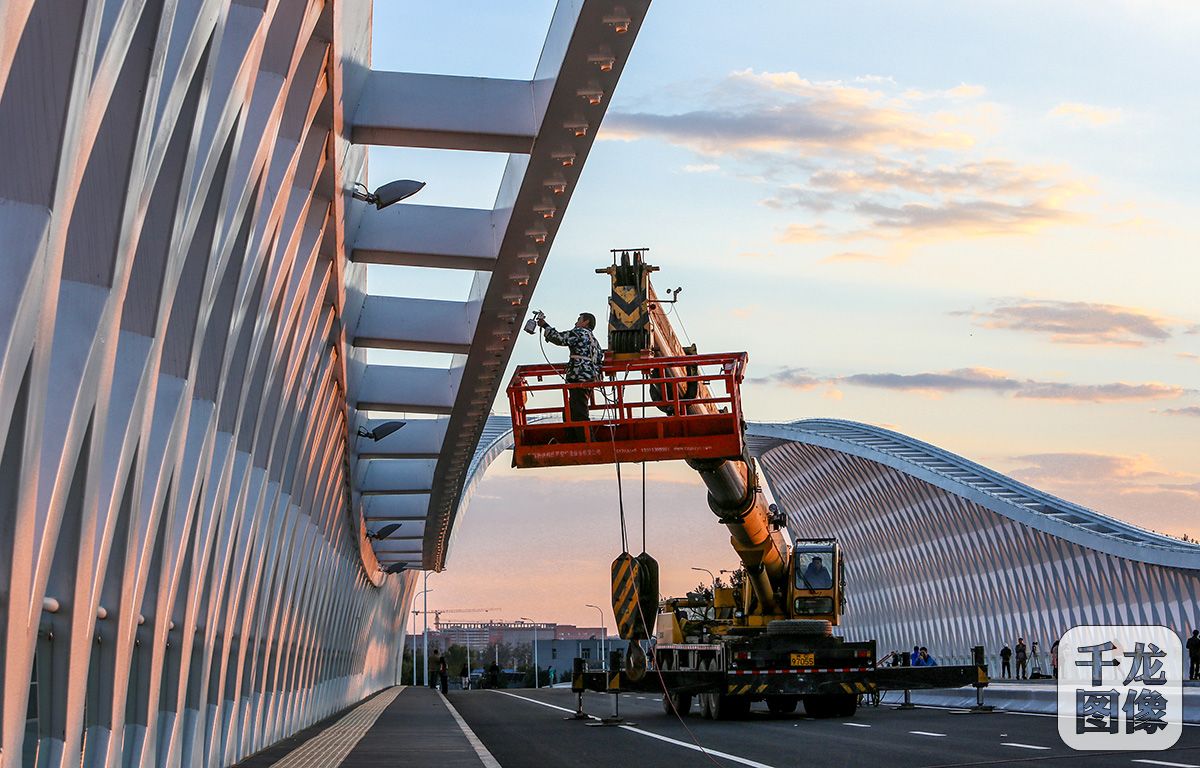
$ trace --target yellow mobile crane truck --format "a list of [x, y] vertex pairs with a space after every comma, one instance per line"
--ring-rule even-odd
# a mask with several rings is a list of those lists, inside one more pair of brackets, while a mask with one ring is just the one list
[[[765, 701], [772, 713], [791, 713], [802, 700], [810, 717], [843, 717], [855, 714], [859, 694], [875, 691], [988, 685], [982, 648], [975, 648], [975, 664], [965, 666], [879, 667], [874, 640], [851, 642], [833, 633], [847, 602], [842, 549], [834, 538], [784, 540], [785, 516], [764, 498], [753, 461], [746, 450], [740, 392], [747, 357], [745, 353], [702, 354], [679, 343], [663, 308], [676, 302], [680, 289], [668, 292], [669, 300], [655, 295], [644, 248], [613, 251], [613, 265], [596, 271], [611, 276], [608, 340], [602, 381], [565, 383], [554, 364], [518, 367], [508, 388], [514, 427], [514, 466], [555, 466], [682, 459], [699, 474], [707, 487], [709, 508], [727, 529], [742, 565], [728, 584], [678, 598], [658, 599], [657, 563], [647, 554], [622, 553], [613, 564], [613, 605], [620, 636], [631, 643], [623, 665], [611, 672], [581, 672], [572, 680], [575, 690], [663, 691], [664, 710], [685, 716], [697, 702], [702, 715], [716, 720], [746, 715], [753, 701]], [[567, 402], [569, 390], [588, 388], [590, 420], [572, 422]]]

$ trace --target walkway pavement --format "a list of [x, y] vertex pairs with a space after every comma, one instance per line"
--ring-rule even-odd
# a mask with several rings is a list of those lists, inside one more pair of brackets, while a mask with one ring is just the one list
[[500, 768], [442, 694], [429, 688], [401, 686], [385, 690], [362, 703], [322, 722], [239, 763], [237, 768], [337, 768], [370, 768], [396, 765], [397, 746], [402, 744], [405, 766], [436, 766], [440, 768]]

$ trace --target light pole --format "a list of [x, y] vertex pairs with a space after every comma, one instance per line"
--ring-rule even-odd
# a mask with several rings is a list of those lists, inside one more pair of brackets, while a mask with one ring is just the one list
[[[415, 617], [418, 612], [419, 611], [413, 610], [414, 619], [413, 624], [413, 662], [412, 683], [414, 687], [417, 685], [416, 647], [415, 624]], [[418, 594], [418, 596], [426, 595], [429, 589], [427, 589]], [[426, 599], [426, 606], [427, 604], [427, 597]]]
[[540, 681], [538, 667], [537, 640], [537, 625], [533, 620], [522, 616], [520, 620], [528, 622], [532, 625], [533, 635], [533, 658], [534, 666], [535, 688], [536, 689], [540, 688]]
[[695, 567], [691, 567], [692, 570], [699, 571], [707, 573], [710, 577], [714, 594], [715, 597], [715, 584], [716, 578], [712, 571], [704, 568]]
[[605, 646], [606, 632], [604, 622], [604, 615], [603, 611], [599, 606], [592, 604], [585, 604], [586, 607], [590, 607], [596, 609], [600, 615], [602, 632], [601, 636], [600, 651], [603, 669], [607, 671], [607, 658], [605, 654]]
[[428, 688], [429, 682], [428, 645], [428, 612], [427, 607], [428, 601], [427, 594], [429, 590], [427, 584], [428, 571], [423, 571], [424, 577], [424, 585], [426, 588], [423, 594], [423, 660], [424, 672], [423, 676], [424, 686]]

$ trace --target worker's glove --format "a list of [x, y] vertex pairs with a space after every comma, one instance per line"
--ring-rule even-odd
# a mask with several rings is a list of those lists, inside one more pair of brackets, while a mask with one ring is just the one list
[[544, 328], [548, 327], [548, 324], [545, 319], [545, 315], [539, 315], [537, 318], [537, 323], [539, 327]]

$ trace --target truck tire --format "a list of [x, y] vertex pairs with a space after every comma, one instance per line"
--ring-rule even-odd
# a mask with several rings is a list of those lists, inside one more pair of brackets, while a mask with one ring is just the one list
[[713, 715], [713, 720], [726, 720], [743, 719], [747, 717], [750, 711], [751, 702], [749, 698], [744, 696], [732, 696], [724, 694], [711, 694], [714, 698]]
[[[713, 720], [717, 719], [716, 714], [715, 700], [718, 694], [712, 693], [703, 693], [699, 695], [700, 701], [700, 713], [703, 718]], [[713, 661], [711, 666], [705, 662], [700, 662], [700, 669], [706, 671], [715, 667], [715, 661]]]
[[854, 715], [857, 709], [857, 697], [852, 694], [821, 694], [819, 695], [807, 695], [803, 697], [806, 713], [810, 716], [818, 719], [850, 717]]
[[829, 621], [817, 619], [793, 619], [791, 620], [777, 620], [769, 622], [766, 629], [768, 635], [809, 635], [830, 636], [832, 632], [832, 626]]
[[672, 716], [676, 714], [680, 717], [684, 717], [688, 716], [691, 710], [693, 697], [689, 694], [664, 694], [663, 699], [663, 706], [665, 714]]
[[799, 697], [794, 695], [776, 695], [766, 697], [767, 707], [771, 713], [777, 715], [782, 715], [794, 713], [799, 702]]
[[845, 718], [854, 717], [858, 706], [858, 696], [851, 694], [835, 696], [835, 713], [832, 717]]

